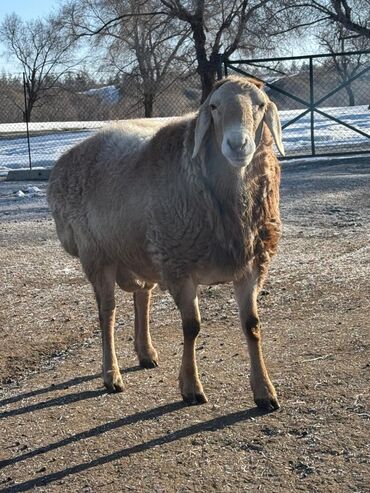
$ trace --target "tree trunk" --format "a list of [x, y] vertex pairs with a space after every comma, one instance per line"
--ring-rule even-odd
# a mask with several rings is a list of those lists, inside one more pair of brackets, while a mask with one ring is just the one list
[[153, 115], [154, 95], [155, 94], [149, 93], [144, 93], [144, 107], [145, 117], [147, 118], [151, 118]]
[[205, 63], [199, 64], [197, 70], [200, 76], [201, 80], [201, 86], [202, 90], [201, 103], [203, 103], [210, 93], [213, 87], [216, 80], [216, 71], [208, 61]]
[[31, 114], [34, 106], [37, 100], [38, 99], [37, 94], [33, 89], [30, 89], [30, 85], [29, 82], [26, 82], [25, 89], [25, 98], [24, 102], [25, 106], [23, 113], [23, 121], [26, 122], [30, 122], [31, 120]]
[[349, 84], [345, 86], [346, 91], [348, 96], [349, 102], [349, 106], [355, 106], [355, 97], [352, 88], [350, 84]]
[[31, 120], [31, 115], [33, 107], [33, 103], [32, 103], [29, 101], [27, 101], [27, 104], [25, 109], [23, 112], [23, 122], [30, 122]]
[[202, 64], [198, 64], [198, 73], [200, 74], [202, 83], [202, 96], [201, 103], [206, 99], [213, 88], [217, 79], [222, 78], [222, 68], [221, 55], [215, 54], [216, 55], [211, 55], [210, 60]]
[[194, 19], [191, 23], [196, 54], [197, 61], [198, 65], [197, 70], [201, 80], [201, 86], [202, 90], [201, 103], [205, 100], [211, 91], [216, 80], [217, 71], [217, 67], [213, 60], [211, 61], [208, 60], [205, 46], [206, 40], [202, 19]]

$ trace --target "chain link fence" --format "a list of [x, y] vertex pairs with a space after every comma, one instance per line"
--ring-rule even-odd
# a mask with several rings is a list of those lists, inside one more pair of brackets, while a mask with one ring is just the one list
[[29, 89], [22, 73], [0, 77], [0, 172], [5, 175], [9, 169], [50, 167], [62, 153], [75, 144], [91, 135], [103, 126], [114, 121], [148, 116], [157, 117], [177, 116], [194, 111], [199, 107], [201, 92], [198, 75], [194, 74], [173, 75], [156, 87], [145, 87], [136, 76], [128, 75], [109, 83], [96, 83], [84, 74], [68, 74], [54, 87], [40, 91], [34, 105], [28, 93]]
[[[65, 74], [54, 87], [39, 91], [36, 102], [32, 102], [27, 84], [23, 79], [23, 74], [14, 74], [0, 77], [0, 173], [6, 174], [9, 169], [32, 167], [50, 167], [64, 151], [112, 121], [149, 116], [158, 117], [176, 116], [196, 110], [199, 106], [201, 90], [197, 74], [173, 74], [156, 87], [144, 86], [137, 76], [128, 74], [108, 83], [97, 83], [84, 73]], [[278, 104], [283, 125], [283, 138], [287, 157], [295, 157], [370, 152], [370, 51], [344, 54], [297, 57], [230, 61], [225, 62], [225, 68], [228, 73], [236, 72], [257, 77], [264, 81], [270, 98]]]

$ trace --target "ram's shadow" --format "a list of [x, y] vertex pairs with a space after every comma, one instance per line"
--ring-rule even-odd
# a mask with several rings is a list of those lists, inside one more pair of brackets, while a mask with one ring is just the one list
[[[100, 373], [73, 378], [67, 381], [55, 384], [51, 384], [50, 386], [24, 393], [18, 394], [0, 401], [0, 407], [27, 399], [28, 398], [60, 390], [62, 390], [102, 377], [101, 373]], [[99, 394], [103, 391], [100, 388], [99, 390], [89, 391], [64, 396], [40, 403], [0, 413], [0, 418], [11, 416], [14, 416], [37, 410], [42, 409], [56, 405], [68, 404], [85, 398], [92, 397], [94, 392]], [[123, 374], [131, 373], [142, 369], [138, 365], [121, 370], [122, 375]], [[79, 394], [81, 395], [81, 399], [77, 399]]]
[[58, 441], [6, 460], [0, 461], [0, 468], [23, 461], [25, 460], [48, 452], [88, 438], [95, 437], [121, 427], [134, 424], [137, 422], [156, 418], [175, 411], [184, 407], [183, 401], [165, 405], [152, 409], [140, 412], [124, 417], [112, 422], [103, 424], [86, 431], [68, 437], [62, 440]]
[[51, 384], [50, 386], [15, 395], [11, 397], [4, 399], [0, 401], [0, 407], [4, 406], [9, 404], [18, 402], [28, 398], [44, 394], [55, 391], [67, 389], [70, 387], [78, 385], [85, 382], [93, 380], [99, 377], [101, 374], [93, 374], [74, 378], [67, 381], [55, 384]]
[[102, 388], [77, 392], [70, 394], [64, 395], [45, 401], [18, 408], [12, 410], [6, 411], [0, 413], [0, 419], [4, 419], [9, 417], [18, 416], [23, 414], [30, 413], [44, 409], [56, 406], [60, 406], [67, 405], [96, 397], [105, 393], [106, 391], [104, 388]]
[[[56, 472], [37, 478], [31, 479], [22, 483], [3, 489], [1, 493], [27, 491], [36, 487], [45, 486], [68, 476], [136, 454], [153, 448], [157, 446], [164, 445], [206, 431], [218, 431], [241, 422], [263, 415], [268, 413], [255, 408], [253, 408], [225, 415], [203, 422], [195, 424], [147, 441], [140, 444], [117, 451], [113, 453], [95, 459], [89, 462], [78, 464]], [[92, 429], [27, 453], [15, 458], [0, 462], [0, 467], [3, 467], [70, 444], [91, 437], [95, 437], [114, 429], [141, 421], [157, 418], [166, 414], [179, 410], [186, 406], [181, 402], [176, 402], [134, 414], [109, 423], [104, 424]]]

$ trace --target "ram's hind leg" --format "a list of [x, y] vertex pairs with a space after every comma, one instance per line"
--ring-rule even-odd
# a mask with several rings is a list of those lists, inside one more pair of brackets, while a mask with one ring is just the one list
[[114, 295], [116, 276], [116, 270], [115, 266], [110, 265], [101, 267], [95, 273], [94, 277], [91, 281], [93, 285], [99, 311], [99, 318], [102, 338], [103, 354], [103, 374], [104, 384], [109, 392], [123, 392], [123, 383], [118, 364], [115, 349], [114, 329], [115, 321], [115, 299]]
[[238, 304], [240, 317], [242, 328], [247, 340], [251, 366], [250, 379], [255, 402], [258, 407], [262, 409], [269, 410], [278, 409], [279, 405], [274, 387], [270, 380], [267, 369], [265, 365], [262, 348], [260, 322], [259, 320], [257, 306], [258, 280], [258, 275], [257, 271], [253, 269], [248, 276], [244, 279], [234, 283], [235, 295]]
[[151, 289], [143, 289], [141, 290], [137, 290], [134, 294], [135, 318], [135, 349], [141, 366], [145, 368], [152, 368], [158, 366], [158, 356], [156, 351], [152, 344], [149, 327], [150, 306], [151, 296]]

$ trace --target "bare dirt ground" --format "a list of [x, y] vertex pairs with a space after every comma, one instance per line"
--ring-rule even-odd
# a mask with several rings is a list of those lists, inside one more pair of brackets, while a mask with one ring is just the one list
[[266, 359], [283, 408], [268, 415], [255, 409], [248, 381], [248, 362], [230, 285], [201, 289], [202, 330], [198, 342], [198, 361], [209, 404], [196, 407], [184, 407], [176, 385], [182, 350], [179, 317], [168, 294], [156, 292], [152, 315], [152, 335], [160, 357], [160, 367], [153, 370], [139, 370], [133, 348], [133, 309], [131, 297], [117, 291], [117, 345], [127, 391], [109, 396], [102, 387], [100, 341], [93, 295], [76, 262], [60, 249], [44, 198], [45, 184], [39, 183], [38, 197], [17, 199], [13, 192], [22, 188], [22, 184], [0, 182], [1, 307], [0, 491], [81, 492], [319, 492], [370, 492], [369, 467], [369, 360], [370, 280], [369, 247], [370, 201], [370, 158], [348, 164], [307, 165], [284, 164], [281, 202], [285, 233], [260, 301]]

